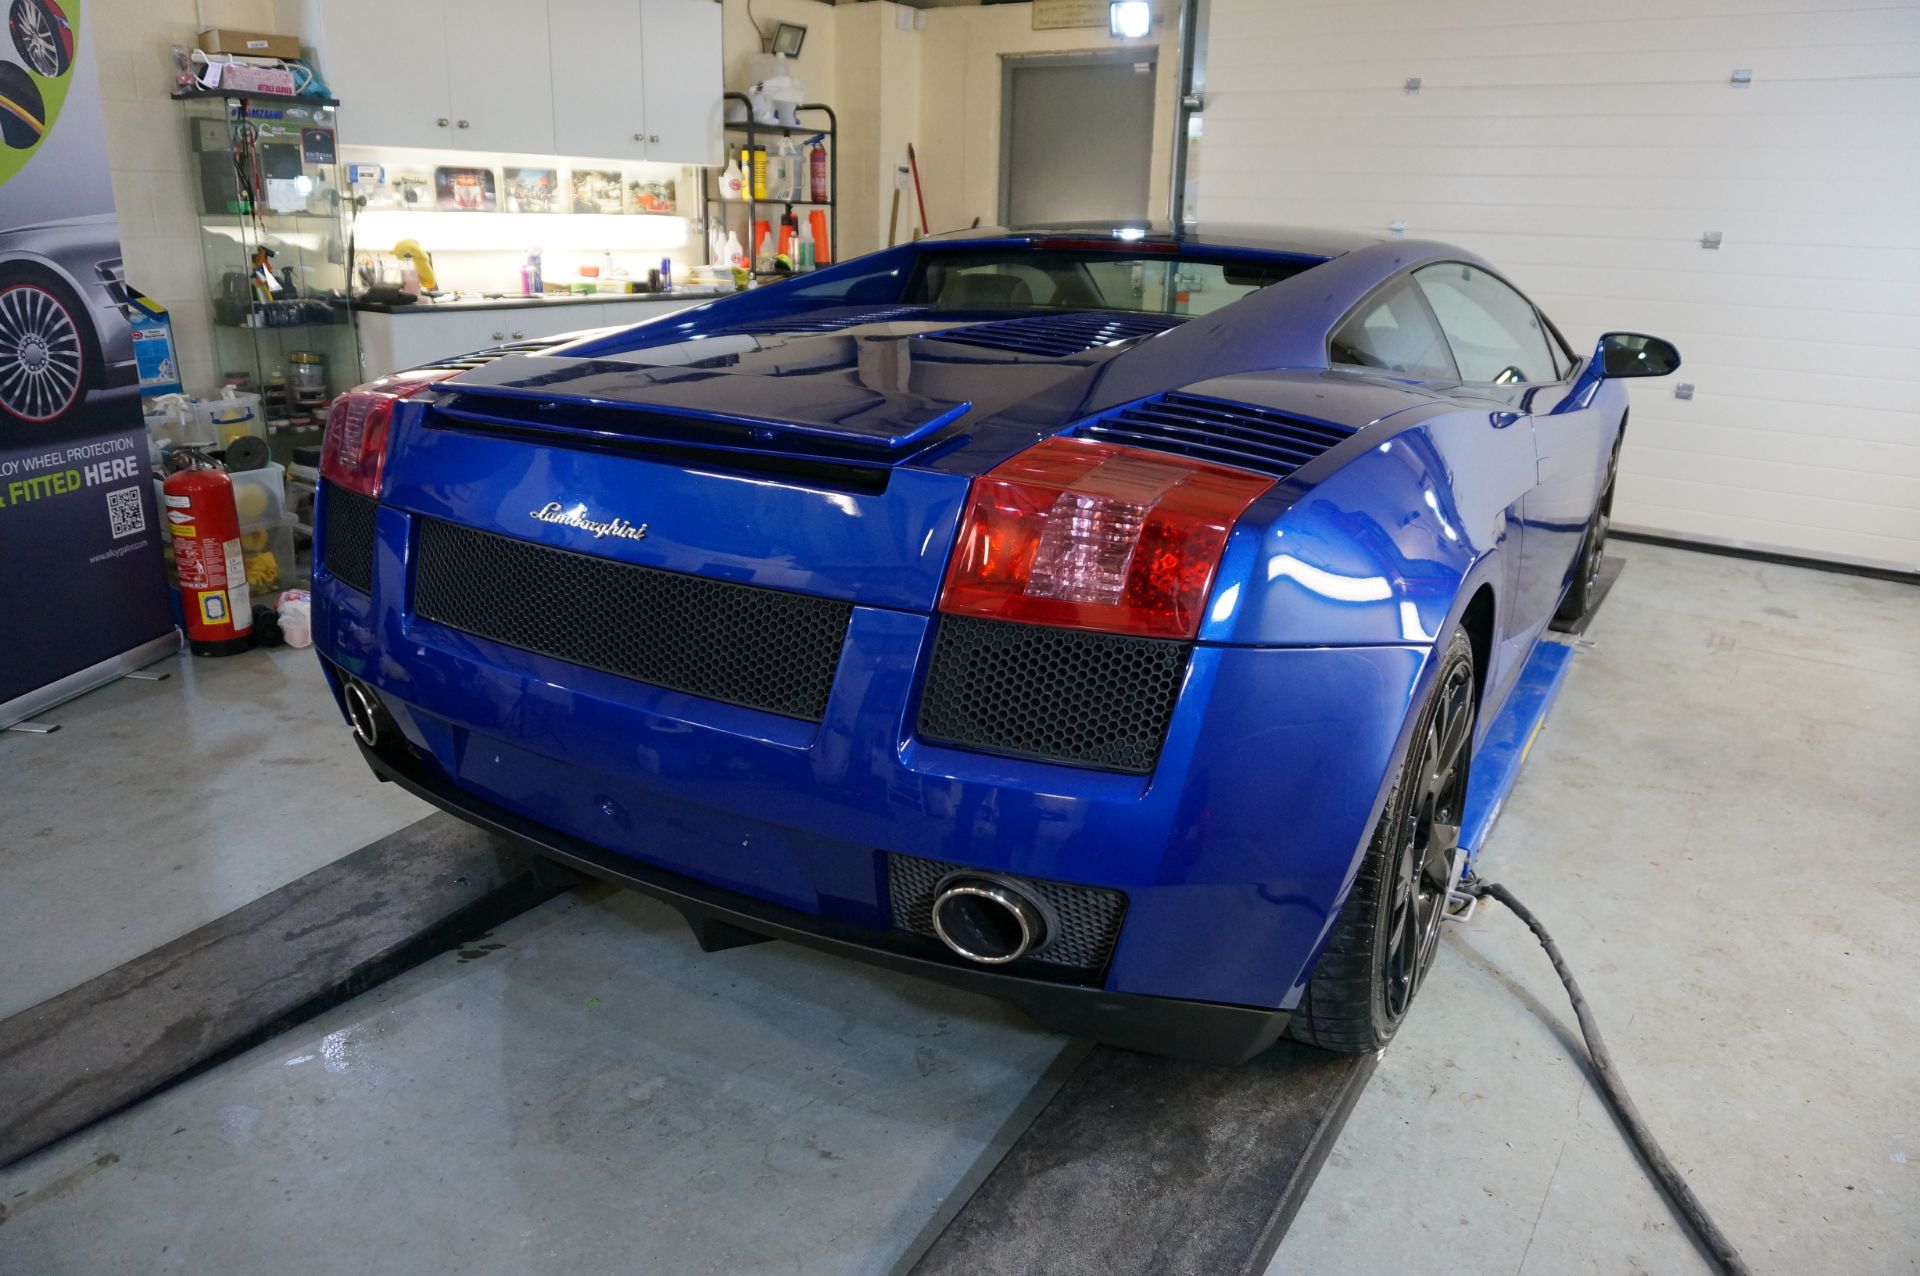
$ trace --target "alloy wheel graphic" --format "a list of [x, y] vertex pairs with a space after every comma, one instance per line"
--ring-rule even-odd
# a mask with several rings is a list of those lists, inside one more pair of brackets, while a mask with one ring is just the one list
[[52, 78], [65, 74], [71, 65], [73, 46], [71, 27], [58, 5], [48, 0], [13, 0], [9, 13], [9, 26], [15, 48], [28, 67], [43, 77]]
[[84, 354], [76, 320], [65, 304], [48, 290], [32, 284], [15, 284], [0, 291], [0, 408], [26, 421], [43, 422], [58, 418], [76, 401], [83, 383]]

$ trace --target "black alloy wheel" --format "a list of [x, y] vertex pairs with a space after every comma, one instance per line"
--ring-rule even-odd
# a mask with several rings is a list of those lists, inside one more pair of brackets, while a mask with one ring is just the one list
[[1618, 461], [1617, 446], [1610, 459], [1605, 483], [1584, 535], [1569, 587], [1554, 618], [1556, 625], [1577, 623], [1592, 609], [1599, 597], [1599, 585], [1610, 524]]
[[1460, 860], [1460, 833], [1470, 770], [1478, 696], [1471, 641], [1457, 628], [1443, 651], [1435, 680], [1420, 710], [1407, 753], [1354, 884], [1287, 1032], [1292, 1038], [1338, 1052], [1364, 1052], [1385, 1046], [1404, 1020], [1435, 959], [1448, 898]]

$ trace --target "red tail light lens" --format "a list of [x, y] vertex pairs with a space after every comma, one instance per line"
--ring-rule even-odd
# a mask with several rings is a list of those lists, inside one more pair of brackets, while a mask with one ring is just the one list
[[457, 369], [397, 374], [360, 386], [338, 397], [330, 410], [322, 443], [321, 474], [326, 480], [376, 499], [380, 494], [391, 416], [396, 403], [456, 374]]
[[1274, 485], [1268, 477], [1161, 453], [1093, 441], [1053, 437], [1009, 459], [975, 481], [939, 604], [943, 612], [1144, 636], [1193, 637], [1231, 527], [1248, 506]]

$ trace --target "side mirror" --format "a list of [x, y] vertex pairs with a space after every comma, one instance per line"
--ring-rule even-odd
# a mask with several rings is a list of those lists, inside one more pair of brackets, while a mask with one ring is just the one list
[[1681, 366], [1681, 358], [1676, 348], [1667, 341], [1642, 334], [1622, 332], [1610, 332], [1600, 337], [1595, 358], [1607, 378], [1656, 377], [1669, 375]]

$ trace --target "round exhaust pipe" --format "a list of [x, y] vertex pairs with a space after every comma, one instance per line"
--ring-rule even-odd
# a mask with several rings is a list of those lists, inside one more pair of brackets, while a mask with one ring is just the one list
[[1010, 883], [990, 878], [968, 877], [952, 879], [940, 888], [932, 905], [932, 923], [939, 938], [953, 951], [970, 960], [987, 964], [1006, 964], [1045, 945], [1049, 937], [1048, 923], [1040, 905]]
[[377, 748], [382, 734], [381, 725], [385, 712], [372, 692], [357, 680], [348, 680], [345, 685], [343, 695], [351, 728], [356, 738], [368, 748]]

